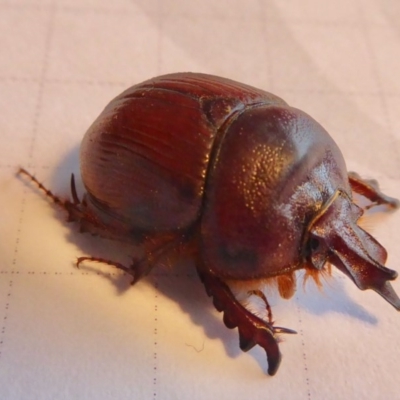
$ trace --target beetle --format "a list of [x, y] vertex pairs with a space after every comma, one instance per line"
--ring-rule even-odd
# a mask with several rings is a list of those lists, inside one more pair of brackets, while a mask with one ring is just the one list
[[[258, 344], [266, 351], [269, 375], [275, 374], [282, 360], [277, 340], [280, 333], [296, 333], [290, 329], [274, 326], [270, 304], [258, 285], [264, 282], [275, 283], [282, 298], [291, 298], [296, 288], [296, 271], [303, 270], [318, 283], [319, 276], [335, 266], [352, 280], [361, 290], [372, 289], [400, 311], [400, 300], [389, 282], [397, 277], [397, 272], [384, 266], [387, 256], [385, 249], [357, 223], [364, 211], [377, 205], [384, 205], [391, 209], [399, 208], [399, 201], [382, 193], [376, 181], [363, 179], [355, 173], [348, 173], [341, 151], [327, 132], [307, 114], [290, 106], [280, 98], [265, 91], [224, 78], [198, 73], [176, 73], [153, 78], [128, 89], [111, 101], [86, 132], [80, 150], [81, 177], [86, 191], [81, 201], [77, 195], [73, 174], [71, 178], [72, 200], [64, 200], [46, 189], [33, 175], [21, 168], [20, 173], [27, 175], [53, 200], [68, 213], [68, 220], [78, 222], [80, 231], [119, 241], [125, 241], [141, 245], [146, 255], [129, 266], [97, 257], [79, 257], [78, 263], [88, 260], [110, 263], [131, 276], [134, 284], [147, 274], [159, 260], [172, 254], [186, 253], [193, 257], [199, 276], [218, 311], [223, 312], [223, 321], [228, 328], [238, 328], [240, 349], [247, 351]], [[263, 299], [269, 318], [258, 317], [243, 306], [234, 295], [230, 285], [236, 282], [248, 283], [252, 288], [248, 293]], [[366, 198], [368, 204], [361, 208], [353, 201], [353, 192]]]

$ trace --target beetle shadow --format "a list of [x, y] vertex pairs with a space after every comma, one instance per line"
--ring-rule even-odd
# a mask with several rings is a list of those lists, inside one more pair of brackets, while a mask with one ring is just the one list
[[[77, 257], [88, 255], [113, 261], [129, 266], [133, 257], [138, 257], [142, 254], [139, 248], [129, 243], [123, 243], [106, 239], [86, 233], [82, 235], [79, 231], [79, 224], [75, 222], [67, 222], [67, 212], [54, 204], [53, 208], [54, 216], [63, 224], [69, 228], [66, 234], [65, 239], [77, 248]], [[79, 145], [77, 145], [63, 158], [55, 169], [46, 186], [52, 193], [58, 196], [62, 199], [67, 199], [71, 200], [71, 195], [70, 184], [71, 174], [74, 174], [77, 193], [81, 200], [85, 190], [80, 177], [79, 164]], [[131, 287], [131, 277], [121, 272], [117, 268], [100, 263], [83, 263], [78, 269], [83, 273], [94, 273], [110, 280], [115, 288], [117, 293], [121, 294]], [[76, 259], [71, 260], [72, 267], [76, 268]]]
[[371, 325], [377, 325], [378, 319], [364, 307], [352, 299], [349, 295], [345, 287], [344, 281], [349, 278], [336, 275], [325, 279], [322, 283], [322, 287], [318, 288], [313, 282], [308, 282], [303, 286], [303, 278], [298, 279], [299, 286], [295, 300], [300, 308], [314, 315], [321, 316], [332, 313], [345, 315]]
[[153, 274], [149, 277], [156, 285], [157, 289], [162, 295], [171, 300], [178, 305], [180, 309], [190, 320], [194, 325], [201, 328], [208, 339], [213, 340], [218, 340], [223, 344], [226, 354], [231, 358], [237, 358], [242, 352], [239, 347], [238, 331], [226, 328], [222, 320], [222, 314], [217, 312], [212, 303], [212, 299], [207, 296], [205, 289], [198, 276], [194, 265], [190, 261], [181, 264], [174, 268], [174, 273], [160, 274], [158, 268], [156, 267]]
[[[195, 326], [200, 327], [209, 340], [218, 340], [222, 345], [226, 354], [229, 358], [236, 359], [243, 353], [239, 346], [239, 338], [237, 329], [230, 330], [224, 325], [222, 314], [217, 312], [212, 304], [212, 299], [207, 296], [205, 289], [198, 276], [194, 266], [183, 265], [174, 273], [161, 274], [156, 266], [148, 281], [153, 282], [160, 294], [173, 301]], [[291, 300], [297, 304], [302, 311], [318, 316], [322, 316], [332, 313], [345, 315], [371, 325], [377, 325], [378, 319], [361, 305], [355, 302], [347, 293], [342, 279], [338, 278], [334, 283], [328, 283], [324, 285], [322, 292], [315, 287], [308, 287], [304, 290], [299, 288], [297, 296]], [[268, 364], [265, 353], [260, 346], [256, 346], [247, 353], [267, 375]], [[280, 303], [278, 308], [282, 309], [285, 305], [285, 301], [276, 295], [276, 302]], [[192, 343], [188, 341], [187, 345], [200, 347], [198, 343]], [[295, 330], [300, 330], [301, 326], [289, 326]], [[286, 334], [282, 339], [287, 340]], [[279, 315], [275, 314], [279, 320]]]
[[[226, 354], [231, 358], [236, 358], [242, 353], [238, 344], [238, 332], [228, 330], [222, 322], [222, 316], [217, 313], [212, 304], [212, 300], [208, 297], [192, 263], [187, 263], [180, 263], [174, 267], [173, 271], [157, 266], [153, 270], [148, 277], [137, 283], [155, 286], [160, 294], [170, 299], [179, 306], [182, 312], [189, 317], [192, 323], [204, 330], [205, 336], [212, 340], [218, 340], [223, 344]], [[135, 256], [141, 251], [134, 246], [96, 237], [89, 234], [80, 234], [76, 223], [67, 223], [69, 229], [66, 234], [66, 240], [77, 248], [79, 252], [119, 262], [125, 265], [129, 265], [130, 261], [129, 257]], [[78, 169], [79, 163], [79, 146], [75, 146], [60, 162], [46, 185], [53, 193], [64, 199], [71, 198], [69, 184], [71, 173], [74, 173], [78, 195], [81, 199], [84, 190]], [[103, 277], [109, 281], [115, 289], [117, 295], [122, 295], [128, 290], [136, 290], [131, 284], [131, 277], [117, 270], [111, 266], [101, 264], [83, 263], [79, 270], [83, 273], [92, 273]], [[66, 224], [66, 214], [64, 210], [54, 206], [54, 215], [61, 223]], [[265, 369], [265, 359], [259, 360], [260, 366]]]

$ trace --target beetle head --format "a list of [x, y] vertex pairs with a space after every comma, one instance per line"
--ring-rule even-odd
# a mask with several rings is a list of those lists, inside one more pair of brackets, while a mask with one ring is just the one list
[[371, 289], [375, 291], [398, 310], [400, 310], [400, 300], [389, 282], [397, 278], [397, 272], [384, 266], [387, 256], [386, 250], [370, 235], [356, 224], [363, 212], [359, 207], [354, 204], [345, 192], [338, 190], [325, 205], [310, 223], [307, 236], [308, 261], [316, 270], [321, 270], [326, 262], [330, 262], [345, 274], [362, 290]]

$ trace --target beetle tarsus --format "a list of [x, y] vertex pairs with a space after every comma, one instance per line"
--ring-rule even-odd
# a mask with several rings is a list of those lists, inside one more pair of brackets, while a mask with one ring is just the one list
[[261, 290], [257, 289], [253, 290], [249, 290], [248, 293], [250, 295], [254, 295], [262, 299], [265, 304], [267, 312], [268, 317], [268, 321], [271, 326], [273, 330], [274, 334], [296, 334], [298, 333], [294, 330], [287, 328], [274, 326], [272, 311], [271, 307], [265, 295]]
[[273, 329], [275, 334], [283, 334], [281, 333], [288, 334], [297, 334], [297, 331], [287, 328], [274, 326]]
[[85, 256], [77, 258], [76, 266], [79, 268], [80, 264], [85, 261], [89, 261], [101, 263], [116, 267], [132, 277], [131, 285], [135, 284], [142, 278], [148, 274], [152, 268], [154, 264], [149, 262], [148, 262], [147, 258], [139, 259], [134, 257], [132, 264], [128, 267], [118, 262], [102, 258], [89, 256]]
[[67, 199], [63, 199], [55, 194], [44, 186], [36, 177], [21, 166], [17, 172], [17, 175], [24, 175], [30, 179], [41, 191], [45, 193], [46, 196], [58, 206], [65, 210], [68, 214], [67, 222], [82, 221], [83, 214], [79, 206], [80, 202], [77, 195], [73, 173], [71, 179], [71, 191], [73, 199], [73, 202]]
[[265, 295], [261, 290], [257, 289], [248, 291], [249, 296], [250, 295], [254, 295], [262, 299], [262, 300], [265, 304], [265, 305], [267, 312], [268, 317], [268, 321], [272, 326], [273, 324], [273, 319], [272, 310], [270, 305]]
[[79, 269], [79, 265], [84, 261], [89, 261], [101, 263], [116, 267], [118, 269], [119, 269], [132, 277], [131, 285], [135, 285], [138, 281], [149, 273], [153, 266], [153, 264], [149, 263], [146, 258], [140, 259], [134, 258], [132, 264], [128, 267], [118, 262], [102, 258], [97, 257], [93, 257], [79, 257], [77, 260], [76, 265]]
[[78, 257], [76, 263], [76, 267], [79, 268], [81, 263], [85, 261], [89, 261], [101, 263], [116, 267], [117, 268], [129, 274], [133, 274], [130, 268], [129, 267], [125, 267], [123, 264], [106, 259], [97, 257], [88, 256], [84, 256], [82, 257]]
[[44, 192], [46, 196], [50, 198], [53, 202], [62, 207], [65, 208], [65, 200], [63, 200], [59, 197], [55, 195], [48, 189], [33, 175], [25, 169], [21, 167], [20, 167], [17, 173], [17, 175], [24, 175], [28, 177], [40, 190]]
[[374, 179], [364, 179], [359, 176], [356, 172], [349, 172], [348, 174], [351, 187], [353, 191], [364, 197], [372, 203], [363, 208], [366, 210], [381, 205], [385, 205], [392, 209], [396, 209], [400, 207], [400, 202], [398, 199], [388, 196], [381, 192], [378, 182]]

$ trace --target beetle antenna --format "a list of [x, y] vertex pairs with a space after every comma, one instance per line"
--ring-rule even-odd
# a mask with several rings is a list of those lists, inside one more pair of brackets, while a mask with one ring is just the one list
[[38, 181], [36, 177], [23, 168], [22, 167], [18, 169], [17, 175], [24, 175], [28, 177], [32, 182], [36, 184], [38, 188], [44, 192], [46, 196], [50, 198], [55, 204], [59, 205], [64, 208], [65, 208], [65, 201], [63, 200], [59, 197], [55, 195], [48, 189], [39, 181]]

